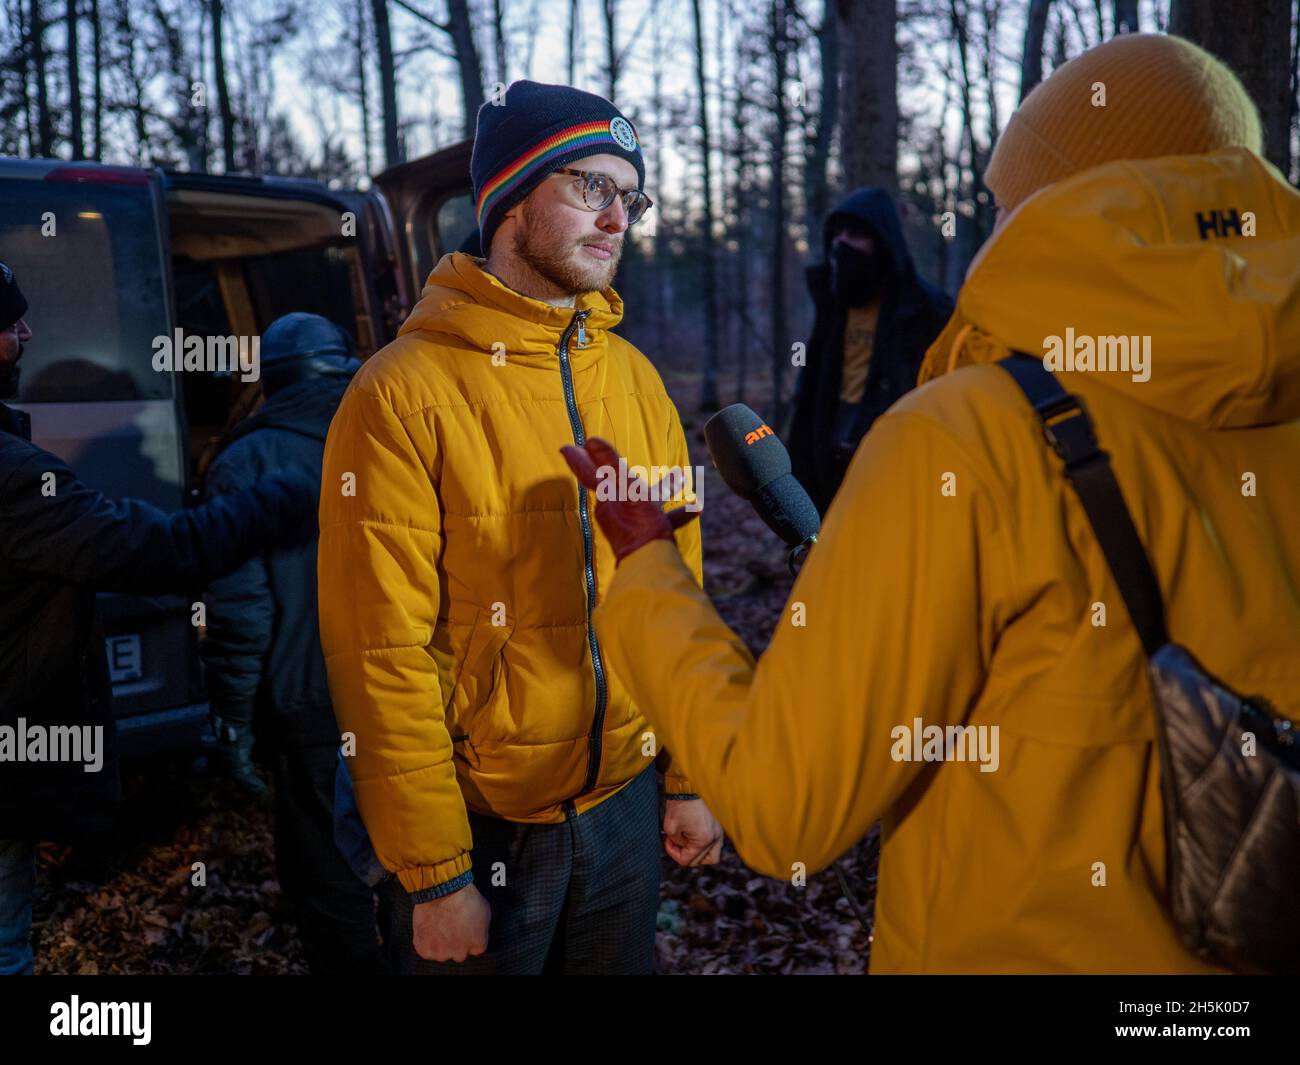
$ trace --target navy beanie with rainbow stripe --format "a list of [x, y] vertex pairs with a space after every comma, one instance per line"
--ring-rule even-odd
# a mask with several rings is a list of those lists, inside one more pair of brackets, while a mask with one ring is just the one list
[[643, 185], [645, 172], [641, 148], [634, 127], [612, 103], [600, 96], [570, 87], [521, 80], [510, 85], [502, 103], [487, 102], [479, 109], [471, 162], [471, 175], [483, 254], [489, 253], [492, 236], [504, 214], [550, 174], [574, 160], [593, 154], [610, 154], [624, 158], [636, 168], [639, 185]]

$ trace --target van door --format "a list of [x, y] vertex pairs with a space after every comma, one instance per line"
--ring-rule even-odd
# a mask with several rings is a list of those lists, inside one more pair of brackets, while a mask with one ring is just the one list
[[388, 202], [398, 236], [397, 245], [399, 265], [410, 296], [402, 317], [408, 314], [439, 258], [458, 249], [472, 236], [476, 242], [477, 222], [473, 206], [470, 164], [472, 141], [465, 141], [426, 156], [400, 164], [381, 173], [373, 180]]
[[[174, 374], [153, 370], [154, 339], [172, 335], [171, 299], [160, 178], [156, 171], [44, 160], [0, 160], [0, 256], [12, 266], [30, 306], [26, 317], [34, 336], [23, 352], [17, 405], [30, 414], [34, 442], [64, 459], [84, 483], [114, 497], [131, 496], [171, 511], [184, 505], [188, 480]], [[129, 720], [188, 731], [189, 725], [205, 716], [188, 600], [180, 596], [136, 597], [104, 594], [100, 599], [106, 629], [116, 711], [126, 741]]]
[[[355, 339], [359, 356], [365, 357], [388, 341], [380, 326], [382, 306], [370, 268], [367, 238], [370, 232], [360, 194], [337, 192], [313, 181], [169, 172], [163, 176], [171, 279], [175, 289], [175, 325], [185, 336], [220, 337], [233, 346], [260, 336], [274, 320], [289, 312], [312, 312], [334, 321]], [[228, 444], [236, 425], [262, 402], [261, 384], [254, 373], [180, 373], [180, 401], [185, 420], [192, 486], [200, 487], [208, 465]]]
[[409, 288], [399, 267], [396, 230], [388, 203], [378, 189], [372, 186], [365, 192], [350, 190], [330, 190], [354, 219], [359, 271], [358, 286], [364, 295], [365, 316], [358, 314], [358, 352], [365, 357], [395, 339], [397, 329], [404, 319], [403, 307], [409, 306]]

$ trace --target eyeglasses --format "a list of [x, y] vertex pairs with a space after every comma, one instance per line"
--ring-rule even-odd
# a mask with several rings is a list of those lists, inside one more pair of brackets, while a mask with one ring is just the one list
[[589, 210], [602, 211], [609, 207], [617, 196], [621, 199], [626, 213], [629, 227], [639, 221], [654, 202], [640, 189], [622, 189], [607, 175], [596, 172], [589, 172], [566, 168], [558, 168], [555, 173], [570, 175], [581, 179], [581, 190], [584, 203]]

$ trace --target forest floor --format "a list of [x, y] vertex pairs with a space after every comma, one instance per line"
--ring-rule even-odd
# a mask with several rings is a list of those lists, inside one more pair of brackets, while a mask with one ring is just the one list
[[[93, 850], [42, 844], [34, 933], [37, 973], [299, 973], [307, 971], [291, 914], [282, 900], [273, 858], [273, 821], [269, 806], [243, 799], [185, 758], [155, 759], [128, 770], [124, 784], [127, 796], [121, 828], [111, 844]], [[719, 865], [683, 870], [665, 856], [657, 939], [658, 966], [661, 973], [865, 973], [871, 941], [841, 890], [833, 868], [808, 876], [806, 885], [762, 877], [745, 867], [729, 843]], [[703, 524], [705, 585], [721, 614], [757, 656], [782, 615], [791, 584], [782, 546], [744, 502], [732, 495], [710, 465], [701, 430], [707, 415], [697, 414], [698, 378], [678, 373], [666, 379], [682, 413], [695, 464], [705, 467]], [[875, 829], [838, 862], [869, 922], [874, 900], [879, 839]], [[205, 863], [206, 887], [190, 886], [194, 862]]]

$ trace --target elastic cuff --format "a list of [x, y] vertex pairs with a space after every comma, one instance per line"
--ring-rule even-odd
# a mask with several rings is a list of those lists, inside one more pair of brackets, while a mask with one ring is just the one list
[[410, 894], [438, 887], [470, 870], [472, 866], [471, 854], [469, 850], [464, 850], [453, 858], [426, 865], [413, 866], [398, 870], [396, 874], [403, 888]]
[[440, 898], [459, 890], [473, 883], [473, 875], [472, 870], [468, 870], [458, 876], [442, 884], [409, 893], [410, 898], [415, 905]]
[[687, 801], [694, 800], [699, 800], [700, 796], [695, 793], [681, 792], [679, 793], [665, 793], [664, 798], [667, 800]]

